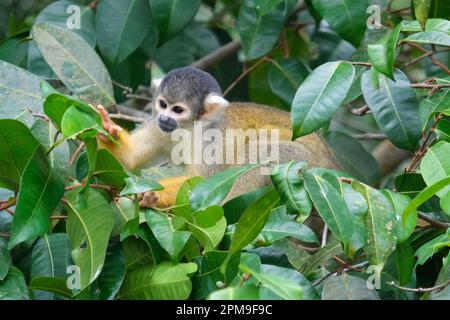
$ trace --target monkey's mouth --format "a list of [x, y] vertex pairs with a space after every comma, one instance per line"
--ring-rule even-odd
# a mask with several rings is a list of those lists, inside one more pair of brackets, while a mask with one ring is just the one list
[[172, 126], [174, 125], [167, 124], [163, 122], [158, 122], [158, 125], [161, 130], [167, 133], [170, 133], [174, 131], [177, 127], [178, 126]]

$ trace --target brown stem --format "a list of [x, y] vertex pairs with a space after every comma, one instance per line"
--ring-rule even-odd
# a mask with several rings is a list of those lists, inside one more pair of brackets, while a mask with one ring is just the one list
[[445, 281], [447, 282], [442, 283], [442, 284], [427, 288], [420, 288], [422, 287], [416, 288], [411, 288], [398, 285], [393, 282], [388, 282], [388, 284], [401, 290], [406, 291], [419, 293], [436, 292], [440, 291], [450, 284], [450, 280]]
[[384, 134], [380, 133], [365, 133], [361, 134], [353, 134], [352, 137], [356, 139], [363, 140], [382, 140], [386, 139], [386, 136]]
[[[433, 55], [434, 53], [434, 49], [431, 54], [428, 55], [432, 63], [437, 66], [443, 70], [447, 73], [450, 74], [450, 69], [444, 64], [440, 61], [436, 59]], [[423, 54], [428, 54], [430, 51], [412, 42], [406, 42], [408, 45], [421, 51], [425, 53]]]
[[[92, 188], [103, 189], [109, 191], [113, 191], [111, 190], [115, 189], [107, 185], [94, 184], [90, 184], [89, 187]], [[75, 184], [77, 185], [73, 185], [65, 187], [66, 192], [67, 191], [79, 188], [84, 186], [84, 184]]]
[[143, 119], [145, 118], [135, 117], [123, 114], [110, 114], [110, 118], [113, 119], [117, 119], [124, 120], [137, 123], [143, 123], [147, 120]]
[[349, 184], [353, 183], [353, 179], [345, 177], [339, 177], [339, 180], [345, 183], [349, 183]]
[[446, 229], [450, 228], [450, 223], [441, 222], [433, 219], [427, 216], [426, 214], [419, 212], [418, 214], [419, 218], [423, 220], [433, 226], [439, 228]]
[[365, 62], [351, 62], [351, 64], [355, 65], [359, 65], [367, 67], [371, 67], [372, 66], [371, 63]]
[[84, 143], [81, 143], [72, 155], [69, 162], [69, 166], [72, 166], [76, 159], [79, 155], [84, 146]]
[[53, 220], [63, 220], [69, 218], [66, 216], [50, 216], [50, 219]]
[[6, 210], [15, 205], [17, 200], [18, 199], [14, 198], [12, 200], [4, 202], [5, 203], [0, 204], [0, 212], [4, 210]]
[[241, 43], [238, 39], [227, 44], [220, 48], [219, 48], [207, 55], [195, 62], [191, 64], [191, 66], [199, 69], [206, 70], [217, 63], [224, 60], [239, 51], [241, 47]]
[[354, 115], [363, 116], [371, 112], [368, 106], [366, 105], [365, 105], [361, 107], [356, 109], [351, 109], [351, 113]]

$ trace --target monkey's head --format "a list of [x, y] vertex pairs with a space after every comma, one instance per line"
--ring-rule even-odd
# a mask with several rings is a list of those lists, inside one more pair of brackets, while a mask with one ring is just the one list
[[193, 122], [212, 115], [221, 108], [229, 104], [222, 96], [221, 90], [216, 80], [210, 74], [195, 68], [188, 67], [171, 70], [163, 79], [155, 94], [154, 107], [157, 122], [160, 129], [165, 132], [169, 133], [178, 128], [192, 128]]

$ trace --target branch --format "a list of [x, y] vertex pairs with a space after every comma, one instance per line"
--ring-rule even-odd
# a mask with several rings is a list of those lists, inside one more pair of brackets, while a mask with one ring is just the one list
[[422, 55], [406, 63], [402, 66], [402, 69], [404, 69], [422, 60], [427, 57], [431, 56], [435, 54], [443, 52], [450, 51], [450, 48], [434, 51], [429, 50]]
[[447, 73], [450, 74], [450, 69], [444, 64], [438, 60], [433, 56], [434, 52], [435, 51], [430, 51], [433, 52], [429, 54], [427, 53], [431, 52], [428, 50], [412, 42], [405, 42], [412, 47], [417, 49], [423, 52], [429, 56], [432, 63], [437, 66], [443, 70]]
[[439, 285], [433, 286], [435, 287], [424, 288], [418, 287], [420, 288], [411, 288], [398, 285], [393, 282], [394, 281], [388, 282], [388, 284], [401, 290], [406, 291], [420, 293], [435, 292], [440, 291], [450, 284], [450, 280], [447, 280], [447, 281]]
[[17, 198], [15, 198], [10, 201], [6, 201], [6, 202], [0, 204], [0, 212], [4, 210], [6, 210], [15, 205], [17, 200], [15, 199]]
[[361, 134], [353, 134], [352, 137], [356, 139], [363, 140], [382, 140], [386, 139], [386, 136], [384, 134], [380, 133], [365, 133]]
[[354, 115], [363, 116], [371, 112], [368, 106], [367, 105], [363, 105], [365, 106], [355, 109], [350, 109], [352, 114]]
[[227, 88], [223, 94], [224, 97], [226, 97], [229, 92], [246, 76], [252, 71], [260, 65], [265, 62], [269, 61], [269, 59], [265, 57], [264, 57], [259, 60], [253, 65], [249, 68], [243, 71], [241, 75]]
[[124, 120], [137, 123], [143, 123], [147, 120], [146, 119], [138, 117], [129, 116], [124, 114], [110, 114], [110, 118], [113, 119], [117, 119]]
[[208, 69], [217, 63], [228, 58], [240, 50], [241, 44], [239, 40], [235, 40], [212, 52], [202, 58], [191, 64], [191, 68], [192, 67], [198, 68], [204, 70]]
[[426, 215], [426, 214], [419, 212], [418, 213], [419, 218], [423, 220], [433, 226], [439, 228], [446, 229], [450, 228], [450, 223], [441, 222], [433, 219]]

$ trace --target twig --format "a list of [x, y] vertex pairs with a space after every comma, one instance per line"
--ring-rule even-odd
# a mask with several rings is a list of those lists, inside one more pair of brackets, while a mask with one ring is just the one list
[[323, 231], [322, 235], [322, 239], [321, 246], [322, 248], [325, 247], [326, 243], [327, 243], [328, 229], [327, 225], [325, 225]]
[[35, 112], [29, 108], [27, 109], [30, 113], [30, 114], [34, 116], [35, 117], [40, 118], [48, 122], [49, 120], [48, 116], [40, 114]]
[[367, 67], [371, 67], [372, 66], [371, 63], [365, 62], [351, 62], [351, 64], [355, 65], [359, 65]]
[[191, 64], [191, 66], [199, 69], [206, 70], [217, 63], [231, 56], [240, 50], [241, 44], [239, 40], [235, 40], [212, 52], [202, 58]]
[[353, 266], [348, 263], [337, 256], [333, 256], [333, 259], [342, 266], [351, 270], [358, 272], [364, 272], [364, 270], [355, 266]]
[[[114, 188], [110, 186], [106, 185], [94, 184], [89, 184], [89, 187], [92, 188], [103, 189], [109, 191], [115, 190], [114, 189]], [[84, 184], [77, 184], [73, 185], [65, 187], [65, 191], [67, 191], [79, 188], [84, 186]]]
[[356, 139], [363, 140], [382, 140], [386, 139], [386, 136], [384, 134], [378, 133], [365, 133], [361, 134], [353, 134], [352, 137]]
[[3, 202], [5, 203], [0, 204], [0, 212], [4, 210], [6, 210], [15, 205], [17, 200], [16, 199], [15, 197], [14, 199], [13, 199], [9, 201]]
[[414, 88], [421, 89], [432, 89], [436, 91], [442, 88], [450, 88], [450, 84], [438, 84], [420, 83], [415, 83], [417, 84], [412, 84], [410, 85]]
[[50, 219], [55, 220], [63, 220], [69, 218], [66, 216], [50, 216]]
[[133, 89], [132, 88], [122, 84], [118, 82], [113, 80], [112, 83], [118, 87], [122, 89], [127, 93], [132, 93], [133, 91]]
[[[447, 73], [450, 74], [450, 69], [444, 64], [438, 60], [432, 55], [434, 54], [430, 54], [429, 57], [432, 63], [437, 66], [443, 70]], [[408, 45], [421, 51], [428, 55], [429, 51], [429, 50], [426, 49], [412, 42], [406, 42]], [[435, 51], [430, 51], [432, 52], [434, 52]]]
[[72, 166], [74, 162], [81, 152], [82, 148], [83, 150], [84, 144], [85, 143], [81, 143], [72, 155], [69, 162], [69, 166]]
[[363, 116], [371, 112], [368, 106], [366, 105], [365, 105], [361, 107], [356, 109], [350, 109], [352, 114], [354, 115]]
[[439, 285], [433, 286], [435, 287], [424, 288], [418, 287], [420, 288], [411, 288], [398, 285], [393, 282], [393, 281], [387, 283], [390, 285], [404, 291], [420, 293], [435, 292], [441, 291], [443, 289], [447, 286], [450, 285], [450, 280], [447, 280], [447, 281]]
[[110, 118], [113, 119], [117, 119], [124, 120], [137, 123], [144, 123], [146, 120], [143, 118], [136, 117], [130, 116], [123, 114], [110, 114]]
[[149, 97], [136, 94], [133, 94], [129, 93], [124, 96], [127, 98], [142, 100], [152, 102], [153, 100], [153, 99]]
[[269, 59], [265, 57], [264, 57], [259, 60], [253, 65], [249, 68], [243, 71], [239, 77], [227, 88], [223, 94], [224, 97], [226, 97], [229, 92], [244, 78], [253, 70], [263, 63], [269, 61]]
[[[347, 271], [352, 270], [350, 267], [349, 265], [348, 267], [338, 271], [332, 271], [326, 275], [322, 278], [313, 283], [313, 286], [317, 286], [327, 279], [331, 277]], [[361, 268], [370, 263], [367, 261], [366, 261], [352, 266], [351, 267], [354, 268]]]
[[349, 183], [349, 184], [353, 183], [353, 179], [345, 177], [339, 177], [339, 180], [345, 183]]
[[443, 113], [440, 113], [435, 120], [428, 132], [426, 136], [424, 136], [422, 143], [415, 155], [410, 164], [405, 170], [407, 172], [411, 172], [422, 158], [425, 154], [427, 150], [426, 149], [429, 140], [436, 127], [439, 122], [443, 117]]
[[402, 66], [402, 69], [404, 69], [420, 61], [429, 56], [439, 53], [443, 52], [450, 51], [450, 48], [446, 48], [442, 50], [432, 51], [428, 51], [422, 55], [406, 63]]
[[438, 228], [446, 229], [450, 228], [450, 223], [441, 222], [433, 219], [427, 216], [426, 214], [419, 212], [418, 214], [419, 218], [427, 222], [431, 225]]

